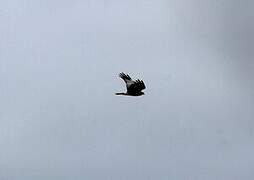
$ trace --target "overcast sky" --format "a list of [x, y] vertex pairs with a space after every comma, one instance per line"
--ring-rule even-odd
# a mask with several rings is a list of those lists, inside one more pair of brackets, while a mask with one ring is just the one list
[[[254, 1], [246, 0], [126, 0], [0, 0], [0, 180], [67, 180], [71, 179], [82, 180], [206, 180], [254, 180], [254, 83], [253, 79], [254, 75]], [[116, 97], [113, 93], [126, 91], [124, 82], [118, 78], [118, 72], [127, 72], [134, 78], [142, 78], [146, 84], [145, 97]]]

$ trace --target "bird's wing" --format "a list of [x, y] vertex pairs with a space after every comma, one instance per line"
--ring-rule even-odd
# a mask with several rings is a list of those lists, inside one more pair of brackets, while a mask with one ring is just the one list
[[130, 87], [127, 87], [127, 91], [131, 93], [136, 93], [140, 92], [146, 88], [145, 83], [141, 80], [137, 79], [139, 80], [133, 81], [133, 83], [128, 86]]
[[122, 73], [119, 74], [119, 77], [124, 80], [126, 84], [130, 84], [132, 81], [132, 80], [129, 75], [122, 72]]

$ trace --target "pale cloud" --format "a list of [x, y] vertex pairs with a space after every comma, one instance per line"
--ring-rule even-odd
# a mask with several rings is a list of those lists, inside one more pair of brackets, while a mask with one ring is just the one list
[[[0, 2], [0, 119], [0, 179], [16, 180], [45, 179], [132, 179], [193, 179], [197, 180], [212, 179], [253, 179], [253, 116], [253, 41], [253, 1], [202, 1], [198, 0], [170, 1], [118, 1], [114, 0], [82, 1], [55, 1], [10, 0]], [[120, 71], [128, 72], [134, 77], [144, 79], [147, 85], [146, 96], [135, 98], [117, 97], [113, 94], [124, 89], [124, 84], [117, 76]]]

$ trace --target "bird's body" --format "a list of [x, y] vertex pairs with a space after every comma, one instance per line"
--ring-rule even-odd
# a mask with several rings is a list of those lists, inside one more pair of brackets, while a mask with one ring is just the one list
[[124, 80], [126, 84], [127, 92], [125, 93], [116, 93], [116, 95], [120, 95], [133, 96], [139, 96], [144, 95], [144, 92], [142, 92], [146, 87], [143, 81], [138, 79], [139, 80], [132, 80], [128, 74], [121, 73], [120, 72], [119, 77]]

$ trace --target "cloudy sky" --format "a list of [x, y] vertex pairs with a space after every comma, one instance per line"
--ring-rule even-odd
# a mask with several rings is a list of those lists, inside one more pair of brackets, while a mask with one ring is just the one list
[[[254, 22], [254, 2], [250, 0], [138, 0], [7, 0], [0, 0], [0, 180], [63, 180], [67, 179], [112, 180], [167, 180], [171, 179], [184, 180], [243, 180], [252, 180], [254, 176], [253, 168], [254, 164], [254, 80]], [[125, 84], [116, 76], [123, 71], [134, 77], [143, 79], [147, 87], [144, 97], [117, 97], [113, 93], [125, 91]]]

